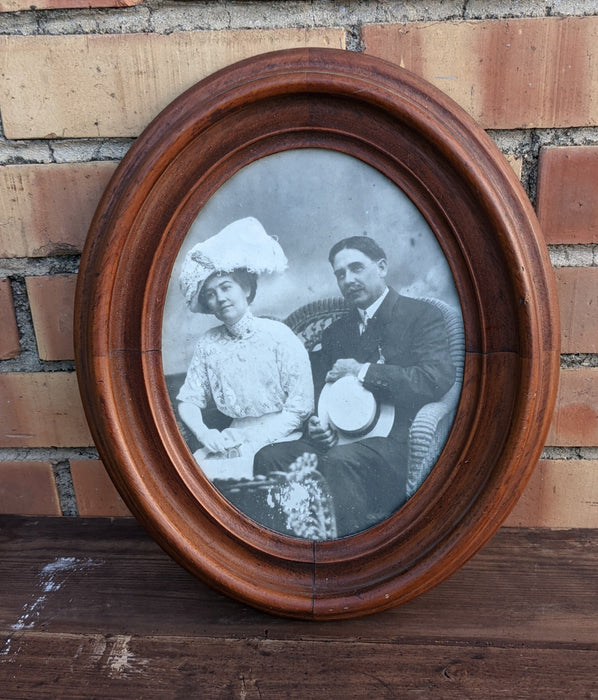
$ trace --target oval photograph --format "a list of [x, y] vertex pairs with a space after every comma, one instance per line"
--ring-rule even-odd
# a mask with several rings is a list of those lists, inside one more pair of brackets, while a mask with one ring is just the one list
[[163, 368], [177, 423], [199, 469], [232, 504], [253, 521], [291, 537], [319, 541], [352, 536], [388, 518], [418, 490], [437, 460], [450, 432], [461, 392], [464, 350], [464, 331], [460, 304], [449, 265], [428, 223], [406, 194], [390, 179], [357, 158], [332, 150], [309, 148], [283, 151], [257, 160], [235, 173], [204, 205], [189, 230], [175, 262], [168, 287], [162, 327]]

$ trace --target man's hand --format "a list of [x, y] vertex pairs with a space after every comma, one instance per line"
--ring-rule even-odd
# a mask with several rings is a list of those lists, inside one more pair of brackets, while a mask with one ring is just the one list
[[337, 443], [338, 439], [338, 435], [336, 431], [329, 426], [323, 426], [316, 415], [311, 416], [307, 424], [307, 433], [310, 440], [315, 444], [321, 448], [329, 449]]
[[347, 359], [338, 359], [333, 366], [328, 372], [325, 379], [326, 382], [333, 382], [344, 376], [358, 376], [359, 372], [362, 367], [362, 365], [354, 359], [349, 358]]

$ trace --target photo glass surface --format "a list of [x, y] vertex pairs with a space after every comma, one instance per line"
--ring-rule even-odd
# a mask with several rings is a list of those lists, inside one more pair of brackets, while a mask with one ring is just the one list
[[165, 303], [162, 338], [163, 369], [179, 427], [199, 467], [230, 502], [259, 524], [296, 538], [322, 540], [350, 536], [386, 519], [413, 495], [436, 462], [449, 433], [460, 395], [464, 346], [460, 304], [449, 265], [427, 221], [399, 187], [375, 169], [352, 156], [324, 149], [297, 149], [265, 157], [238, 171], [209, 199], [192, 224], [175, 261]]

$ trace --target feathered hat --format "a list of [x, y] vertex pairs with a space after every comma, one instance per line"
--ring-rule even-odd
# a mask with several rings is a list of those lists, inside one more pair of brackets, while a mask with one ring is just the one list
[[195, 245], [186, 255], [180, 272], [179, 283], [187, 304], [192, 311], [199, 311], [198, 296], [205, 281], [215, 272], [227, 273], [243, 267], [250, 273], [258, 274], [283, 272], [287, 266], [287, 259], [279, 243], [267, 234], [261, 223], [252, 216], [232, 222], [215, 235], [202, 242]]

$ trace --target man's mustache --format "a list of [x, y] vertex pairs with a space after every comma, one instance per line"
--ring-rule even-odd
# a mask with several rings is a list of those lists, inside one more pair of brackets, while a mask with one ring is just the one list
[[353, 285], [346, 286], [345, 289], [345, 293], [350, 293], [359, 292], [363, 290], [363, 286], [361, 285], [351, 284]]

